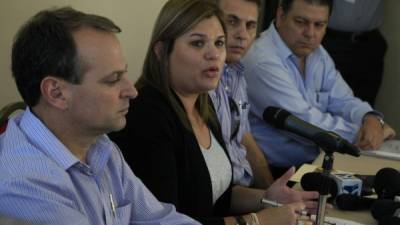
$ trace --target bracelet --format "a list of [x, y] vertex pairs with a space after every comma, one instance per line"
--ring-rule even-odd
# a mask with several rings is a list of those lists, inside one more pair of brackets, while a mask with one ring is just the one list
[[252, 221], [252, 225], [260, 225], [260, 223], [258, 217], [256, 213], [252, 213], [250, 214]]

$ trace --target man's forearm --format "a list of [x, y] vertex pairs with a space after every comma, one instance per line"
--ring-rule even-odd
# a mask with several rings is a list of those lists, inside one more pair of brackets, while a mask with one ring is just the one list
[[262, 151], [258, 146], [251, 133], [245, 133], [241, 142], [245, 146], [247, 153], [247, 159], [249, 162], [253, 171], [254, 182], [253, 186], [256, 188], [264, 189], [268, 188], [273, 181], [273, 178], [269, 169], [267, 161]]

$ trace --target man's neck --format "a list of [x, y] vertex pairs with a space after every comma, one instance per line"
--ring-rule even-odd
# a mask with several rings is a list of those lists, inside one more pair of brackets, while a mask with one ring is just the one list
[[305, 76], [306, 59], [306, 58], [307, 57], [298, 57], [299, 67], [299, 69], [302, 75]]
[[91, 145], [97, 140], [98, 136], [89, 134], [84, 132], [80, 129], [78, 124], [68, 121], [67, 116], [64, 117], [62, 113], [53, 111], [55, 109], [37, 108], [33, 107], [32, 111], [53, 134], [58, 138], [60, 142], [64, 144], [69, 151], [81, 161], [85, 163], [87, 153]]

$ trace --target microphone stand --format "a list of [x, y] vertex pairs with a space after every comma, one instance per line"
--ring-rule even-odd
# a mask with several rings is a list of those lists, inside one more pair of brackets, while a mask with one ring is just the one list
[[322, 181], [319, 192], [320, 196], [319, 197], [318, 205], [318, 209], [316, 217], [316, 225], [324, 225], [325, 217], [325, 212], [327, 200], [330, 196], [329, 191], [331, 183], [330, 185], [329, 180], [330, 182], [329, 176], [330, 176], [333, 165], [334, 160], [333, 151], [329, 151], [325, 150], [325, 155], [323, 160], [322, 169], [323, 167], [322, 177]]

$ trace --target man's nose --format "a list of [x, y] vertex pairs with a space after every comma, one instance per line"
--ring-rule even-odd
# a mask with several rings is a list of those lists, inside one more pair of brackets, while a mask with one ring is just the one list
[[126, 98], [126, 97], [129, 98], [133, 99], [137, 97], [138, 93], [137, 89], [136, 89], [131, 81], [126, 77], [124, 77], [125, 81], [124, 87], [121, 93], [121, 97]]

